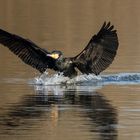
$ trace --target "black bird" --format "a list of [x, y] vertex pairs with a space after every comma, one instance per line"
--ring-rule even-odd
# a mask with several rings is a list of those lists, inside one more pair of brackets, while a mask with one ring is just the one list
[[93, 74], [97, 75], [108, 67], [112, 62], [113, 61], [117, 51], [119, 43], [118, 44], [118, 39], [117, 34], [115, 29], [114, 31], [114, 26], [110, 24], [110, 22], [106, 23], [105, 21], [100, 30], [97, 34], [93, 36], [87, 45], [81, 53], [74, 57], [70, 57], [64, 58], [61, 52], [59, 51], [52, 51], [51, 53], [46, 50], [39, 47], [36, 44], [29, 40], [13, 34], [7, 32], [1, 29], [0, 30], [0, 43], [7, 47], [24, 62], [29, 65], [36, 69], [42, 73], [48, 69], [52, 69], [59, 72], [63, 72], [63, 75], [71, 78], [77, 75], [76, 67], [77, 68], [83, 73], [86, 74], [95, 73]]

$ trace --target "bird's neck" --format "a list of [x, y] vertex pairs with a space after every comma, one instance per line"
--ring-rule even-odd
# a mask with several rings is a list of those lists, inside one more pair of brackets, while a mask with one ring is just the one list
[[64, 59], [63, 56], [60, 56], [58, 59], [58, 61], [62, 61]]

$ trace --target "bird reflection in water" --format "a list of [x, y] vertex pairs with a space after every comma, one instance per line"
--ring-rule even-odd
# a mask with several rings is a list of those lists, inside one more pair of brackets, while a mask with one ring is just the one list
[[63, 107], [65, 107], [63, 105], [73, 106], [74, 104], [75, 109], [77, 106], [84, 110], [84, 112], [80, 113], [79, 112], [79, 117], [83, 118], [84, 119], [89, 118], [90, 122], [91, 123], [83, 124], [84, 125], [89, 125], [90, 127], [90, 132], [93, 133], [97, 133], [100, 135], [101, 139], [108, 139], [113, 140], [117, 138], [117, 128], [115, 127], [117, 124], [117, 112], [116, 110], [106, 98], [102, 94], [95, 91], [87, 91], [89, 92], [84, 91], [82, 92], [76, 89], [77, 88], [76, 86], [71, 88], [67, 87], [54, 86], [48, 87], [39, 86], [35, 87], [35, 94], [31, 95], [25, 95], [21, 100], [21, 101], [16, 104], [10, 106], [6, 114], [1, 115], [0, 118], [0, 124], [1, 126], [5, 126], [5, 130], [9, 131], [11, 130], [10, 134], [11, 133], [18, 133], [14, 131], [16, 130], [22, 131], [24, 130], [28, 130], [34, 128], [41, 128], [41, 122], [44, 122], [48, 120], [51, 121], [51, 125], [52, 129], [56, 126], [59, 120], [59, 119], [64, 117], [63, 114], [65, 111]]

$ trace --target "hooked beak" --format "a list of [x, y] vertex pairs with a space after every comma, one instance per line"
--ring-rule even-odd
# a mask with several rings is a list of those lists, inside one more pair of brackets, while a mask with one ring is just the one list
[[48, 54], [46, 55], [55, 59], [58, 59], [59, 58], [59, 54]]

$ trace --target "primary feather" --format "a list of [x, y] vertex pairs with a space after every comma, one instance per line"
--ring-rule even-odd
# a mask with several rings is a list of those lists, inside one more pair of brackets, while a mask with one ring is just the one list
[[46, 54], [50, 54], [44, 49], [40, 48], [34, 43], [29, 40], [23, 38], [13, 34], [7, 32], [1, 29], [0, 30], [0, 43], [7, 47], [16, 55], [24, 62], [29, 65], [38, 70], [42, 73], [43, 72], [48, 68], [53, 69], [54, 67], [55, 60], [52, 58], [47, 56]]
[[118, 39], [117, 35], [116, 30], [113, 30], [114, 26], [112, 25], [111, 27], [110, 22], [106, 24], [106, 22], [105, 22], [98, 33], [92, 37], [88, 44], [82, 52], [75, 57], [73, 58], [73, 62], [74, 62], [76, 67], [83, 73], [90, 74], [88, 73], [93, 73], [97, 75], [102, 71], [106, 69], [112, 62], [113, 61], [116, 54], [116, 52], [118, 48]]

